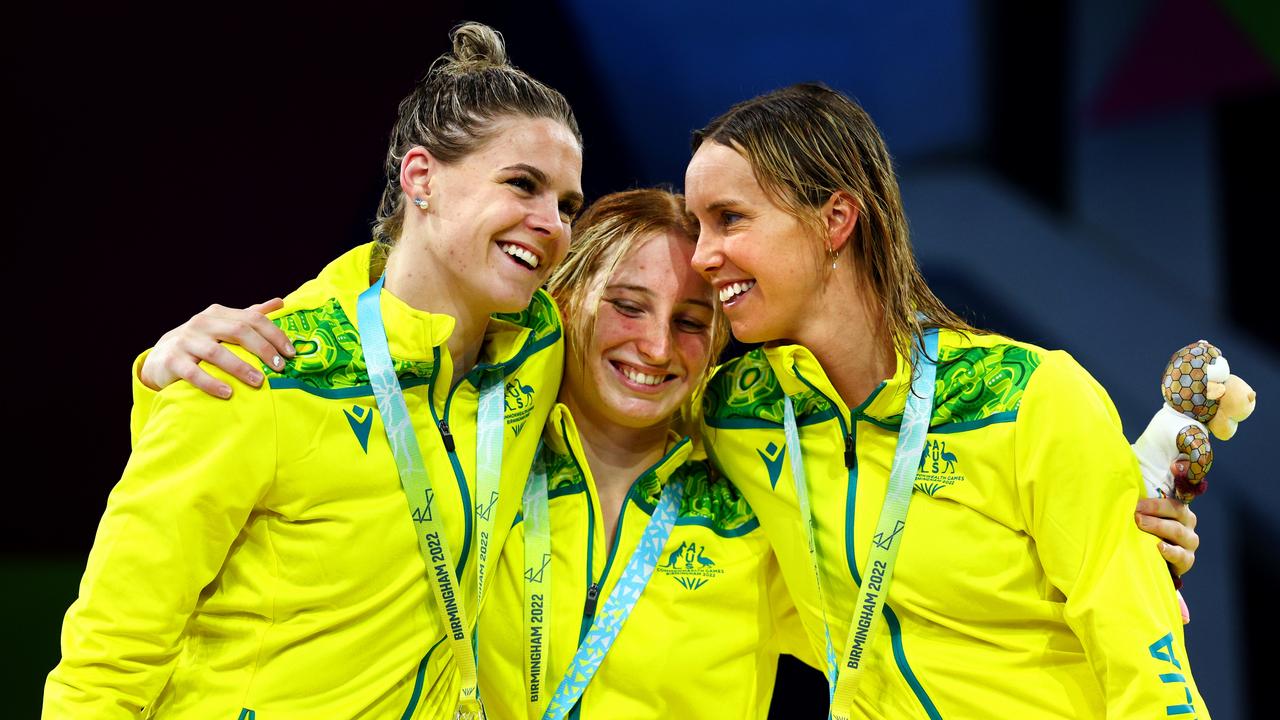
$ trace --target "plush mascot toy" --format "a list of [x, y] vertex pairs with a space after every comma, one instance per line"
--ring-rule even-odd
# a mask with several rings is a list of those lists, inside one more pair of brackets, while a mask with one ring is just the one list
[[[1176, 351], [1164, 372], [1161, 387], [1164, 403], [1132, 448], [1139, 460], [1149, 497], [1173, 496], [1188, 504], [1207, 489], [1206, 476], [1212, 464], [1213, 454], [1209, 434], [1224, 442], [1235, 434], [1238, 425], [1253, 412], [1257, 395], [1244, 380], [1230, 373], [1229, 364], [1218, 348], [1203, 339]], [[1184, 477], [1174, 477], [1169, 466], [1180, 457], [1188, 460], [1188, 471]]]
[[[1149, 497], [1174, 497], [1187, 504], [1207, 490], [1206, 476], [1212, 464], [1213, 454], [1209, 434], [1224, 442], [1235, 434], [1238, 425], [1254, 411], [1256, 394], [1246, 382], [1231, 373], [1227, 360], [1216, 347], [1203, 339], [1176, 351], [1164, 372], [1161, 387], [1164, 403], [1132, 448], [1139, 460]], [[1187, 473], [1175, 476], [1170, 467], [1177, 459], [1186, 459]], [[1189, 621], [1189, 611], [1180, 593], [1178, 597], [1184, 622]], [[1182, 588], [1181, 578], [1173, 574], [1175, 588]]]

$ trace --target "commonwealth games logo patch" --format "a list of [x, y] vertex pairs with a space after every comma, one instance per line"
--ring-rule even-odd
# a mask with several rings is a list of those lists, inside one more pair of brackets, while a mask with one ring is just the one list
[[523, 428], [534, 407], [534, 389], [520, 382], [519, 378], [514, 378], [506, 384], [504, 390], [504, 415], [506, 424], [511, 426], [514, 434], [518, 436]]
[[680, 543], [682, 544], [668, 556], [666, 563], [661, 563], [656, 567], [657, 571], [672, 578], [686, 589], [696, 590], [725, 571], [716, 567], [716, 563], [705, 555], [705, 545], [699, 546], [696, 542]]
[[956, 454], [947, 450], [946, 441], [926, 440], [914, 484], [914, 489], [932, 496], [941, 490], [966, 479], [960, 469], [960, 459]]

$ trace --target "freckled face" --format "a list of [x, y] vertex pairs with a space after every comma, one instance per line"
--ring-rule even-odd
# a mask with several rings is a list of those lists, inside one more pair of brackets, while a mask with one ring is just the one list
[[576, 412], [587, 413], [616, 426], [636, 428], [666, 425], [695, 389], [708, 362], [713, 311], [711, 287], [690, 267], [694, 241], [676, 232], [664, 232], [642, 241], [631, 254], [620, 262], [613, 276], [602, 282], [594, 332], [588, 343], [582, 368], [571, 362], [566, 370], [566, 382]]
[[[569, 129], [553, 119], [513, 117], [497, 120], [494, 134], [481, 148], [454, 163], [439, 163], [430, 176], [428, 250], [454, 296], [466, 298], [485, 313], [517, 311], [527, 306], [533, 294], [565, 256], [570, 238], [570, 222], [581, 206], [581, 150]], [[407, 212], [417, 211], [409, 204]]]
[[801, 221], [778, 205], [758, 182], [748, 161], [733, 148], [710, 141], [702, 143], [687, 168], [685, 186], [688, 209], [698, 218], [701, 227], [692, 265], [714, 288], [736, 337], [743, 342], [763, 342], [798, 337], [801, 325], [817, 311], [811, 301], [822, 282], [820, 242]]

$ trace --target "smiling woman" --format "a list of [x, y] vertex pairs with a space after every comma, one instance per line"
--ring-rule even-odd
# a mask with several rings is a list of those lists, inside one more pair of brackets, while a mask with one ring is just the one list
[[[658, 190], [634, 190], [601, 197], [575, 225], [575, 246], [548, 286], [566, 317], [567, 372], [525, 495], [523, 514], [504, 547], [482, 622], [482, 690], [492, 717], [558, 719], [571, 713], [584, 718], [763, 718], [767, 714], [778, 655], [783, 651], [804, 654], [807, 648], [769, 546], [750, 507], [732, 485], [714, 472], [687, 432], [683, 416], [727, 338], [727, 328], [713, 301], [711, 288], [690, 266], [697, 228], [678, 195]], [[678, 651], [678, 662], [654, 662]]]
[[1143, 482], [1107, 393], [1069, 355], [972, 329], [937, 301], [918, 271], [888, 150], [870, 117], [850, 99], [822, 85], [797, 85], [739, 103], [695, 135], [695, 151], [685, 176], [689, 205], [701, 224], [694, 264], [717, 289], [736, 337], [765, 344], [720, 368], [706, 391], [705, 436], [718, 464], [750, 500], [773, 544], [816, 655], [825, 658], [834, 718], [1141, 717], [1205, 714], [1186, 657], [1178, 604], [1165, 564], [1133, 520]]
[[[571, 219], [581, 203], [581, 137], [564, 97], [508, 64], [500, 35], [481, 24], [455, 28], [452, 53], [441, 58], [401, 105], [386, 164], [387, 182], [373, 243], [353, 249], [288, 297], [273, 318], [283, 332], [280, 355], [250, 367], [250, 354], [209, 343], [175, 369], [150, 356], [135, 377], [159, 388], [181, 374], [229, 397], [228, 376], [195, 360], [232, 361], [252, 384], [224, 403], [183, 382], [152, 395], [141, 384], [133, 420], [134, 454], [108, 502], [76, 601], [64, 621], [61, 661], [46, 683], [44, 718], [230, 717], [297, 718], [379, 717], [434, 718], [476, 717], [480, 712], [472, 631], [488, 573], [519, 508], [519, 497], [563, 369], [561, 332], [556, 305], [538, 288], [567, 251]], [[511, 388], [522, 398], [518, 419], [503, 411]]]

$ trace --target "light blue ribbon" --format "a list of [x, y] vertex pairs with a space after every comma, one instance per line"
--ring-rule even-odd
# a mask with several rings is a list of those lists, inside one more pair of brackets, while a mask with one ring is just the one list
[[657, 506], [643, 533], [638, 546], [633, 552], [622, 575], [597, 614], [590, 629], [577, 650], [552, 698], [544, 716], [544, 720], [559, 720], [567, 715], [579, 700], [601, 664], [652, 575], [669, 537], [681, 502], [684, 486], [683, 481], [673, 481], [664, 486]]
[[[914, 352], [915, 369], [901, 424], [886, 495], [868, 556], [863, 565], [864, 572], [842, 660], [844, 665], [838, 667], [827, 618], [819, 555], [816, 545], [805, 474], [800, 452], [799, 433], [790, 396], [784, 399], [784, 428], [795, 481], [799, 507], [807, 534], [810, 557], [823, 615], [831, 716], [837, 720], [846, 720], [864, 667], [863, 657], [877, 634], [905, 529], [906, 517], [931, 418], [936, 376], [938, 330], [932, 327], [923, 334], [923, 352]], [[853, 533], [854, 517], [846, 518], [845, 533]], [[868, 617], [870, 621], [859, 625], [859, 617]]]
[[[358, 297], [357, 314], [362, 348], [370, 382], [415, 527], [419, 548], [426, 567], [426, 575], [435, 593], [434, 602], [442, 622], [461, 677], [456, 718], [484, 717], [478, 689], [475, 646], [463, 596], [454, 570], [455, 564], [438, 508], [431, 508], [434, 493], [413, 425], [390, 354], [380, 303], [385, 277], [380, 279]], [[491, 532], [496, 504], [497, 476], [501, 472], [502, 382], [499, 376], [497, 382], [482, 382], [481, 410], [478, 414], [478, 468], [477, 516], [483, 499], [488, 502], [488, 523], [481, 532]], [[487, 536], [482, 536], [478, 573], [478, 590], [483, 589]], [[479, 494], [482, 490], [493, 489], [494, 498]], [[496, 423], [494, 407], [495, 387], [497, 400]], [[497, 455], [491, 452], [496, 443]], [[496, 426], [497, 442], [493, 438]]]
[[547, 662], [550, 652], [550, 616], [552, 605], [552, 574], [547, 477], [542, 455], [544, 446], [540, 443], [523, 494], [524, 580], [524, 608], [525, 640], [524, 644], [525, 694], [528, 718], [538, 718], [538, 707], [545, 702], [545, 682]]

